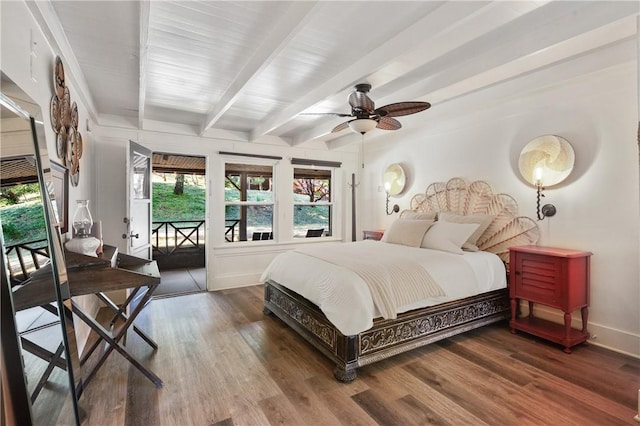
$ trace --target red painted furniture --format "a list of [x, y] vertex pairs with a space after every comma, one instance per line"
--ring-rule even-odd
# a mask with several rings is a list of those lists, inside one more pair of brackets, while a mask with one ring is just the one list
[[[590, 337], [587, 330], [589, 297], [590, 271], [590, 257], [592, 253], [583, 251], [530, 245], [524, 246], [510, 247], [510, 288], [511, 316], [510, 325], [512, 333], [520, 330], [563, 345], [565, 353], [571, 353], [571, 347], [586, 341]], [[538, 303], [564, 311], [564, 325], [558, 324], [533, 316], [533, 303]], [[571, 327], [571, 312], [581, 309], [582, 329], [578, 330]], [[527, 300], [529, 304], [529, 316], [518, 319], [517, 312], [520, 299]]]
[[380, 240], [384, 234], [384, 230], [364, 230], [363, 233], [363, 239], [366, 240], [370, 239], [371, 240]]

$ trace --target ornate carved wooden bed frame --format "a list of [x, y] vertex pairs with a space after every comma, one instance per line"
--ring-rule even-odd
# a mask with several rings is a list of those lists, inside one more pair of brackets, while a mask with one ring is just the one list
[[[364, 366], [412, 349], [508, 318], [509, 314], [509, 298], [508, 289], [502, 289], [455, 301], [402, 313], [392, 320], [376, 319], [372, 328], [353, 336], [346, 336], [339, 332], [316, 305], [296, 293], [273, 281], [267, 281], [265, 285], [264, 308], [265, 314], [273, 313], [335, 363], [334, 375], [339, 381], [350, 382], [356, 378], [356, 368]], [[432, 183], [424, 193], [413, 196], [411, 200], [411, 211], [429, 212], [448, 211], [464, 215], [479, 214], [495, 215], [492, 223], [479, 239], [477, 244], [480, 249], [495, 253], [508, 265], [508, 248], [515, 245], [534, 244], [539, 237], [539, 230], [535, 221], [526, 217], [518, 216], [517, 204], [513, 198], [505, 194], [494, 194], [487, 182], [477, 181], [470, 184], [460, 178], [454, 178], [445, 183]]]

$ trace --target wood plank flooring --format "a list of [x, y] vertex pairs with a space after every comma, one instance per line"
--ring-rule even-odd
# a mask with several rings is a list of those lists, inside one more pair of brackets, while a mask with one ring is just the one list
[[640, 360], [624, 356], [590, 345], [580, 345], [568, 356], [557, 346], [522, 333], [511, 335], [506, 323], [486, 327], [358, 369], [358, 379], [350, 384], [338, 383], [332, 376], [333, 365], [275, 317], [262, 315], [262, 286], [152, 300], [136, 322], [160, 344], [155, 354], [135, 333], [130, 333], [127, 345], [137, 357], [163, 379], [164, 387], [159, 389], [114, 352], [85, 391], [80, 402], [87, 414], [85, 425], [412, 425], [416, 424], [453, 425], [467, 424], [480, 425], [639, 425], [632, 419], [637, 413], [637, 394], [640, 387]]

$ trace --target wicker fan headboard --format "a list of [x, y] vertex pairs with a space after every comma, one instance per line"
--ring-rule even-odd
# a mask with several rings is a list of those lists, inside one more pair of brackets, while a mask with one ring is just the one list
[[531, 218], [519, 216], [517, 202], [510, 196], [506, 194], [494, 194], [489, 184], [483, 181], [476, 181], [469, 184], [463, 178], [452, 178], [446, 183], [438, 182], [430, 184], [424, 193], [414, 195], [410, 202], [411, 211], [426, 212], [433, 212], [446, 211], [463, 215], [482, 214], [487, 214], [495, 216], [488, 228], [480, 237], [476, 245], [482, 250], [497, 254], [505, 263], [509, 263], [509, 246], [535, 244], [541, 235], [536, 222]]

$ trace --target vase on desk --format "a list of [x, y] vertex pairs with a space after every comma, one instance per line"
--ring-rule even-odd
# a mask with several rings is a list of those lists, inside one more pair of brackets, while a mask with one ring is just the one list
[[93, 220], [89, 208], [89, 200], [77, 200], [77, 206], [73, 217], [72, 224], [74, 237], [65, 244], [67, 250], [90, 256], [97, 257], [97, 250], [101, 245], [101, 241], [97, 238], [93, 237], [91, 233], [91, 229], [93, 226]]

